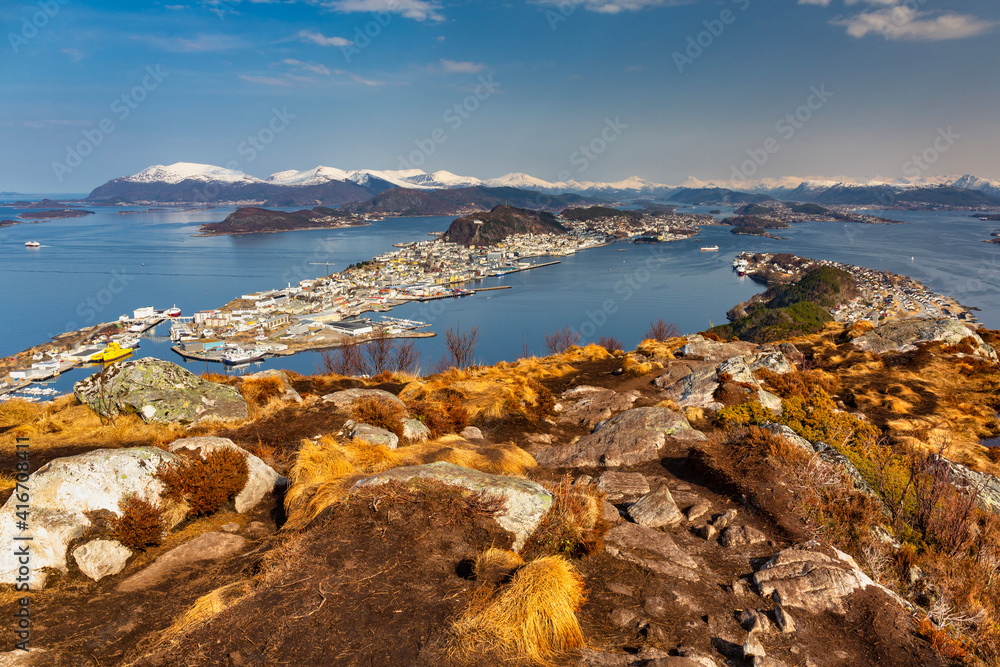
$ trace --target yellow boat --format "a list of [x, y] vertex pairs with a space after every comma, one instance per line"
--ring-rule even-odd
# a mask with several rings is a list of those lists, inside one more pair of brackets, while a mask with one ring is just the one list
[[90, 357], [90, 362], [103, 363], [109, 363], [126, 357], [132, 354], [133, 348], [123, 348], [116, 342], [111, 342], [102, 352], [95, 354]]

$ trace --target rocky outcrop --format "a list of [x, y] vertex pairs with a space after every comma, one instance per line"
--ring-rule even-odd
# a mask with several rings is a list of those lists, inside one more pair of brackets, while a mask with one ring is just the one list
[[772, 422], [768, 422], [761, 426], [762, 429], [783, 440], [800, 450], [805, 454], [811, 456], [816, 453], [812, 443], [794, 432], [789, 426]]
[[[118, 502], [127, 495], [133, 494], [151, 503], [163, 504], [162, 485], [154, 476], [159, 467], [175, 458], [173, 454], [151, 446], [118, 450], [102, 449], [75, 456], [53, 460], [31, 475], [26, 484], [30, 491], [31, 514], [30, 519], [31, 585], [33, 589], [44, 587], [45, 569], [67, 572], [67, 548], [72, 541], [82, 536], [92, 523], [87, 514], [100, 510], [119, 513]], [[12, 496], [0, 511], [0, 542], [10, 545], [18, 544], [16, 497]], [[18, 563], [13, 549], [0, 550], [0, 582], [13, 583], [18, 572]], [[167, 512], [169, 526], [175, 525], [183, 518], [184, 510]]]
[[642, 393], [635, 390], [620, 393], [610, 389], [582, 385], [563, 392], [560, 397], [560, 403], [562, 407], [559, 418], [560, 422], [582, 425], [592, 429], [600, 422], [609, 419], [613, 414], [630, 409]]
[[254, 507], [268, 494], [287, 486], [288, 480], [280, 475], [258, 457], [237, 446], [230, 439], [217, 437], [195, 437], [174, 441], [169, 447], [170, 452], [178, 452], [184, 450], [198, 452], [203, 459], [212, 451], [218, 448], [230, 448], [245, 454], [247, 458], [248, 476], [247, 483], [234, 500], [235, 508], [239, 513], [246, 513]]
[[757, 344], [739, 341], [735, 342], [722, 342], [710, 340], [700, 335], [687, 336], [688, 343], [679, 349], [674, 355], [680, 358], [693, 358], [707, 361], [720, 362], [730, 358], [754, 353], [759, 349]]
[[524, 479], [488, 474], [444, 462], [397, 468], [357, 481], [351, 490], [375, 487], [391, 482], [406, 483], [416, 479], [433, 481], [449, 486], [457, 487], [499, 498], [504, 501], [504, 508], [495, 518], [500, 526], [514, 535], [514, 551], [520, 550], [553, 504], [553, 495], [538, 483]]
[[77, 383], [73, 388], [76, 398], [104, 417], [112, 417], [123, 414], [138, 414], [145, 422], [193, 424], [206, 421], [242, 421], [248, 419], [247, 403], [236, 389], [203, 379], [173, 363], [150, 358], [117, 363]]
[[958, 488], [967, 492], [976, 494], [979, 505], [982, 509], [996, 513], [1000, 513], [1000, 479], [993, 475], [972, 470], [967, 467], [949, 460], [937, 455], [933, 455], [931, 460], [933, 464], [945, 466], [949, 481]]
[[863, 573], [851, 557], [831, 547], [821, 547], [817, 542], [811, 541], [781, 551], [766, 562], [753, 576], [753, 582], [761, 596], [771, 596], [777, 604], [787, 607], [796, 607], [815, 613], [830, 611], [845, 614], [845, 599], [856, 591], [876, 584]]
[[363, 397], [383, 399], [400, 407], [405, 410], [405, 404], [396, 396], [386, 391], [378, 389], [362, 388], [352, 388], [324, 395], [322, 399], [324, 403], [331, 403], [338, 409], [345, 410], [350, 408], [356, 400]]
[[859, 350], [874, 352], [880, 354], [891, 352], [907, 352], [913, 350], [917, 344], [928, 342], [942, 342], [956, 346], [966, 339], [970, 339], [974, 354], [997, 362], [997, 353], [991, 346], [983, 341], [981, 337], [958, 320], [950, 319], [906, 319], [889, 322], [866, 334], [855, 339], [852, 344]]
[[412, 418], [404, 420], [403, 438], [411, 443], [424, 442], [430, 438], [431, 432], [424, 422], [418, 419]]
[[[664, 389], [663, 396], [683, 408], [693, 407], [720, 410], [724, 405], [715, 397], [725, 379], [746, 389], [751, 394], [753, 399], [779, 415], [782, 408], [781, 399], [775, 395], [766, 391], [754, 375], [757, 370], [766, 369], [779, 374], [785, 374], [796, 370], [780, 351], [766, 351], [727, 358], [720, 363], [713, 361], [686, 361], [669, 363], [666, 372], [653, 381], [655, 385]], [[733, 344], [712, 343], [716, 345], [739, 345]]]
[[549, 467], [605, 467], [610, 468], [632, 465], [656, 460], [668, 436], [684, 441], [705, 440], [704, 434], [694, 429], [683, 415], [663, 407], [648, 407], [629, 410], [599, 424], [595, 431], [574, 443], [552, 447], [542, 451], [536, 457], [537, 464]]

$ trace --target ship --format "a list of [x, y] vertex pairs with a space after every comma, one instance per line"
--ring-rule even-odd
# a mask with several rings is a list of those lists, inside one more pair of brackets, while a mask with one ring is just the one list
[[748, 268], [749, 264], [746, 260], [741, 259], [734, 263], [734, 268], [737, 272], [739, 276], [744, 276]]
[[718, 251], [720, 247], [716, 245], [714, 246], [701, 247], [701, 251]]
[[124, 358], [132, 354], [133, 348], [129, 347], [122, 348], [117, 342], [110, 342], [103, 351], [91, 356], [89, 361], [97, 363], [110, 363]]
[[267, 349], [259, 346], [251, 349], [239, 348], [231, 348], [225, 351], [223, 355], [223, 363], [226, 365], [235, 365], [246, 364], [262, 360], [267, 354]]
[[25, 247], [32, 248], [37, 248], [42, 247], [40, 243], [36, 241], [27, 241], [29, 242], [25, 242]]

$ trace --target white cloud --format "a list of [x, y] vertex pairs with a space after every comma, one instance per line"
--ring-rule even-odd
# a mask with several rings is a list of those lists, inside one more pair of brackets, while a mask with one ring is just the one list
[[536, 0], [540, 4], [547, 5], [564, 6], [568, 4], [574, 6], [581, 6], [588, 10], [600, 13], [615, 14], [625, 11], [635, 11], [650, 8], [688, 4], [693, 0], [570, 0], [569, 4], [567, 0]]
[[481, 72], [486, 68], [485, 64], [476, 63], [468, 61], [455, 61], [441, 58], [440, 63], [445, 71], [453, 73], [468, 73], [472, 74]]
[[239, 78], [244, 81], [257, 84], [284, 87], [288, 87], [293, 85], [296, 83], [292, 79], [285, 77], [271, 77], [261, 76], [239, 75]]
[[311, 72], [317, 74], [328, 76], [331, 74], [330, 70], [325, 66], [319, 63], [311, 62], [305, 62], [290, 58], [282, 61], [282, 63], [298, 70], [302, 70]]
[[974, 37], [991, 31], [995, 26], [994, 22], [963, 14], [949, 13], [934, 15], [928, 12], [919, 12], [901, 4], [883, 9], [865, 12], [849, 18], [834, 20], [831, 24], [845, 27], [848, 35], [860, 39], [871, 34], [880, 35], [889, 40], [922, 41], [939, 41]]
[[341, 47], [351, 46], [354, 43], [350, 40], [339, 37], [328, 37], [318, 32], [303, 30], [296, 35], [300, 40], [322, 46]]
[[399, 14], [404, 17], [420, 21], [445, 21], [444, 16], [439, 12], [441, 5], [436, 2], [427, 0], [334, 0], [321, 3], [324, 7], [340, 13], [378, 13], [382, 12]]
[[370, 87], [376, 87], [386, 85], [387, 82], [364, 78], [354, 73], [341, 70], [334, 70], [335, 74], [346, 76], [350, 81]]

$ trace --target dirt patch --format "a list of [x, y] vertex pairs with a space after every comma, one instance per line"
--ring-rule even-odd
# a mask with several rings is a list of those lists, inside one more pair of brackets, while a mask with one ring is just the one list
[[137, 665], [162, 666], [205, 664], [246, 665], [437, 665], [443, 663], [448, 620], [458, 613], [474, 586], [468, 575], [470, 560], [490, 546], [509, 547], [512, 538], [492, 520], [489, 509], [453, 490], [431, 488], [419, 493], [386, 487], [376, 491], [359, 493], [332, 508], [301, 535], [289, 536], [276, 555], [276, 563], [253, 594], [169, 646], [146, 656]]

